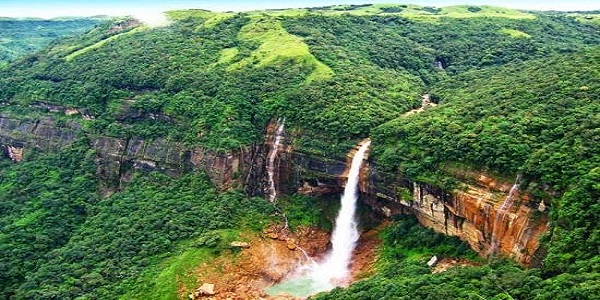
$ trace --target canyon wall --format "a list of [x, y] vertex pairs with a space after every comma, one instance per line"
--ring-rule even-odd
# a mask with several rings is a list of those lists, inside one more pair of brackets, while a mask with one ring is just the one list
[[[385, 216], [408, 213], [414, 213], [423, 225], [445, 234], [456, 236], [468, 242], [474, 250], [484, 256], [499, 254], [511, 257], [525, 265], [537, 265], [539, 238], [548, 228], [548, 211], [543, 203], [524, 193], [517, 192], [510, 206], [504, 212], [500, 209], [513, 184], [499, 181], [484, 173], [466, 172], [457, 177], [461, 182], [461, 188], [448, 192], [435, 186], [399, 178], [384, 180], [377, 172], [377, 167], [371, 163], [363, 168], [359, 185], [365, 202]], [[216, 152], [197, 147], [186, 147], [181, 143], [160, 138], [150, 140], [133, 137], [128, 139], [103, 136], [85, 136], [80, 124], [74, 121], [59, 122], [49, 117], [35, 119], [17, 118], [0, 114], [0, 146], [5, 156], [17, 162], [22, 160], [26, 151], [56, 151], [69, 145], [79, 136], [87, 139], [96, 152], [97, 174], [101, 180], [101, 192], [106, 195], [118, 190], [129, 181], [135, 171], [158, 171], [176, 177], [193, 170], [204, 170], [218, 189], [244, 188], [249, 195], [264, 195], [266, 184], [265, 164], [267, 151], [272, 147], [274, 134], [274, 121], [265, 128], [265, 143], [229, 152]], [[331, 159], [297, 151], [291, 145], [292, 137], [286, 136], [287, 143], [281, 147], [276, 156], [275, 183], [278, 193], [290, 193], [297, 192], [315, 196], [341, 192], [346, 181], [350, 161], [355, 150], [350, 152], [346, 159]]]
[[[539, 251], [539, 237], [548, 230], [549, 224], [548, 209], [543, 202], [517, 190], [511, 195], [510, 204], [505, 209], [501, 209], [514, 184], [501, 181], [481, 172], [464, 171], [458, 172], [455, 177], [460, 181], [459, 188], [447, 191], [433, 185], [408, 180], [404, 178], [396, 178], [387, 181], [377, 173], [377, 168], [372, 162], [363, 167], [359, 186], [363, 196], [363, 201], [386, 217], [401, 214], [412, 213], [417, 217], [421, 224], [443, 234], [456, 236], [470, 244], [471, 248], [483, 256], [498, 255], [510, 257], [525, 266], [536, 266], [540, 263], [542, 256]], [[345, 183], [349, 162], [357, 148], [349, 152], [346, 162], [307, 156], [300, 153], [294, 155], [296, 172], [300, 173], [297, 191], [304, 194], [315, 195], [330, 193], [339, 193]]]
[[261, 182], [252, 179], [262, 177], [263, 145], [252, 146], [229, 152], [210, 151], [200, 147], [186, 147], [181, 143], [161, 138], [151, 139], [133, 138], [120, 138], [104, 136], [86, 135], [77, 121], [60, 122], [50, 116], [35, 118], [21, 118], [0, 114], [0, 153], [16, 162], [22, 161], [24, 153], [29, 151], [54, 152], [69, 146], [78, 138], [86, 139], [96, 152], [97, 175], [100, 179], [102, 194], [107, 195], [118, 190], [131, 179], [134, 171], [158, 171], [176, 177], [192, 170], [204, 170], [218, 189], [225, 190], [235, 187], [245, 187], [249, 193], [255, 194], [260, 188]]
[[125, 139], [109, 137], [97, 137], [90, 140], [97, 153], [97, 173], [103, 185], [103, 189], [109, 192], [120, 188], [129, 181], [135, 171], [158, 171], [174, 177], [180, 176], [187, 172], [194, 170], [204, 170], [210, 178], [212, 183], [220, 190], [224, 191], [234, 187], [246, 187], [256, 189], [255, 184], [249, 182], [251, 177], [260, 177], [261, 169], [252, 167], [261, 161], [261, 147], [250, 147], [228, 152], [217, 152], [198, 147], [186, 147], [181, 143], [172, 141], [162, 138], [147, 140], [136, 138]]
[[60, 123], [50, 117], [36, 118], [16, 118], [0, 113], [0, 149], [4, 155], [17, 162], [23, 160], [23, 152], [26, 150], [48, 152], [58, 150], [74, 141], [77, 135], [81, 130], [81, 126], [76, 122], [66, 122]]

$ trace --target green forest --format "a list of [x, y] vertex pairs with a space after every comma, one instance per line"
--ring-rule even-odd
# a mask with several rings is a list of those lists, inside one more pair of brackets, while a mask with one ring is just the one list
[[[0, 295], [5, 299], [148, 299], [159, 294], [161, 299], [177, 299], [179, 291], [176, 282], [155, 283], [155, 278], [183, 278], [196, 265], [230, 251], [227, 244], [247, 232], [259, 233], [286, 213], [293, 228], [302, 223], [331, 230], [331, 198], [307, 197], [290, 193], [282, 196], [280, 208], [238, 183], [222, 190], [209, 170], [198, 170], [179, 162], [183, 174], [133, 168], [134, 162], [120, 162], [115, 174], [130, 174], [119, 182], [102, 183], [99, 166], [102, 157], [95, 141], [102, 138], [153, 141], [161, 139], [192, 149], [201, 149], [226, 156], [243, 150], [264, 148], [267, 125], [285, 117], [288, 147], [301, 154], [344, 161], [349, 150], [366, 137], [373, 139], [370, 161], [377, 166], [378, 176], [391, 180], [400, 177], [450, 190], [461, 187], [455, 170], [481, 170], [504, 179], [522, 178], [521, 189], [549, 206], [550, 227], [541, 240], [542, 262], [528, 269], [505, 257], [480, 258], [465, 242], [427, 230], [412, 215], [394, 216], [383, 231], [374, 274], [349, 286], [316, 295], [314, 299], [596, 299], [600, 293], [600, 21], [598, 12], [527, 12], [487, 6], [428, 7], [380, 4], [226, 13], [195, 10], [169, 11], [169, 26], [149, 27], [131, 18], [57, 20], [53, 21], [0, 19]], [[425, 262], [433, 255], [475, 261], [472, 265], [433, 274]], [[52, 120], [58, 132], [15, 134], [32, 120]], [[67, 127], [78, 128], [72, 142], [57, 149], [42, 148], [40, 139], [61, 140]], [[423, 94], [428, 94], [436, 106], [412, 116], [405, 113], [420, 107]], [[8, 146], [25, 146], [22, 162], [8, 158]], [[232, 174], [235, 183], [254, 174]]]
[[43, 20], [45, 19], [24, 19], [0, 18], [0, 67], [2, 67], [18, 58], [45, 48], [55, 40], [83, 33], [104, 21], [99, 18], [66, 18]]

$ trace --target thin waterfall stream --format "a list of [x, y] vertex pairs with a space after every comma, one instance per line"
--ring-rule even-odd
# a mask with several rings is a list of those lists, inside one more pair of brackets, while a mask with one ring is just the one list
[[353, 157], [346, 185], [343, 193], [341, 197], [341, 206], [335, 224], [331, 239], [332, 248], [322, 261], [318, 262], [311, 261], [307, 264], [301, 266], [292, 274], [291, 279], [267, 289], [267, 293], [272, 295], [287, 294], [298, 297], [305, 297], [323, 291], [330, 290], [337, 286], [345, 285], [349, 283], [350, 271], [350, 265], [355, 247], [360, 235], [358, 231], [355, 213], [358, 196], [358, 186], [360, 175], [360, 170], [365, 156], [371, 142], [367, 140], [359, 149]]
[[504, 217], [512, 206], [513, 206], [515, 195], [519, 188], [519, 183], [521, 178], [520, 174], [518, 174], [515, 181], [508, 194], [501, 206], [496, 213], [496, 216], [493, 225], [492, 231], [492, 235], [490, 245], [489, 255], [493, 255], [497, 253], [499, 245], [498, 244], [498, 238], [496, 233], [498, 230], [498, 228], [501, 224]]
[[273, 144], [271, 149], [268, 155], [267, 167], [268, 191], [268, 200], [273, 204], [276, 200], [277, 196], [277, 190], [275, 180], [275, 170], [276, 172], [275, 160], [279, 151], [280, 146], [282, 142], [284, 129], [285, 119], [278, 119], [277, 124], [274, 135]]

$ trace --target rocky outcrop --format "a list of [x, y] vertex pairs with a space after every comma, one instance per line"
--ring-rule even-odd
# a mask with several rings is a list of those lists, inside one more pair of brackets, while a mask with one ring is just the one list
[[[357, 145], [349, 151], [344, 160], [327, 158], [308, 154], [296, 151], [291, 153], [291, 165], [296, 176], [291, 183], [296, 184], [292, 190], [306, 195], [317, 196], [342, 192], [345, 186], [353, 157], [358, 150], [368, 139], [358, 142]], [[364, 164], [359, 175], [362, 178], [359, 182], [360, 189], [364, 191], [368, 190], [370, 185], [370, 168], [369, 164]]]
[[97, 137], [91, 142], [97, 153], [97, 174], [103, 184], [103, 189], [105, 193], [120, 187], [129, 180], [134, 170], [151, 171], [156, 170], [172, 176], [182, 176], [185, 166], [186, 157], [189, 162], [189, 154], [184, 147], [177, 143], [171, 142], [165, 139], [157, 139], [149, 141], [137, 138], [125, 139], [110, 137]]
[[211, 296], [216, 294], [215, 289], [215, 285], [213, 284], [208, 283], [204, 283], [191, 294], [189, 295], [189, 299], [200, 299], [204, 297]]
[[5, 156], [17, 162], [23, 160], [23, 154], [25, 150], [37, 150], [47, 152], [59, 150], [74, 141], [78, 132], [80, 132], [81, 127], [78, 123], [69, 121], [60, 123], [53, 119], [48, 117], [35, 119], [23, 118], [17, 118], [0, 113], [0, 149], [2, 149]]
[[[539, 238], [548, 228], [549, 219], [544, 203], [533, 199], [530, 195], [518, 192], [513, 195], [515, 202], [504, 212], [499, 212], [512, 187], [510, 183], [497, 181], [483, 173], [469, 173], [463, 179], [462, 188], [451, 191], [445, 191], [433, 185], [403, 180], [389, 188], [377, 187], [377, 182], [364, 192], [370, 195], [370, 201], [378, 210], [387, 215], [406, 213], [406, 207], [416, 215], [421, 224], [447, 235], [456, 236], [469, 243], [472, 249], [484, 256], [497, 255], [508, 256], [525, 265], [536, 265], [538, 261]], [[493, 240], [497, 244], [495, 253], [491, 252]]]
[[217, 152], [198, 147], [189, 149], [181, 143], [161, 138], [146, 140], [137, 138], [123, 139], [108, 137], [98, 137], [92, 142], [97, 154], [97, 174], [103, 184], [104, 193], [109, 193], [121, 187], [128, 182], [134, 171], [158, 171], [174, 177], [178, 177], [189, 171], [196, 170], [205, 170], [212, 182], [219, 190], [227, 190], [235, 186], [240, 187], [251, 187], [252, 183], [248, 182], [256, 171], [251, 168], [261, 150], [253, 147], [227, 152]]
[[18, 146], [6, 146], [7, 152], [8, 157], [12, 160], [16, 162], [18, 162], [22, 161], [23, 157], [23, 148]]
[[306, 195], [317, 196], [334, 193], [340, 193], [343, 189], [343, 185], [347, 176], [347, 170], [348, 166], [347, 162], [339, 160], [325, 158], [299, 152], [293, 152], [291, 157], [293, 168], [294, 179], [291, 183], [296, 185], [290, 190], [296, 190], [300, 193]]
[[[97, 173], [101, 183], [101, 192], [106, 195], [118, 190], [124, 183], [128, 182], [135, 171], [157, 171], [176, 177], [193, 170], [205, 170], [214, 185], [221, 190], [226, 190], [235, 186], [247, 188], [249, 193], [256, 194], [261, 182], [254, 179], [262, 177], [262, 169], [254, 165], [261, 166], [262, 145], [228, 152], [209, 151], [200, 147], [189, 148], [178, 142], [160, 138], [151, 140], [139, 138], [121, 138], [102, 136], [88, 136], [91, 145], [97, 152]], [[85, 136], [81, 126], [76, 120], [58, 121], [50, 115], [38, 118], [19, 118], [0, 113], [0, 153], [17, 162], [21, 161], [25, 152], [30, 151], [53, 152], [68, 146], [79, 136]], [[66, 114], [62, 107], [50, 107], [53, 109]], [[44, 105], [43, 109], [50, 109]]]

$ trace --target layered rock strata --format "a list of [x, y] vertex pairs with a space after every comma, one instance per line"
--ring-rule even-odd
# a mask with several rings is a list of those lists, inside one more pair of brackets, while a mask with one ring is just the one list
[[[469, 243], [472, 249], [483, 256], [497, 255], [508, 256], [525, 265], [530, 266], [539, 264], [539, 237], [548, 230], [549, 222], [548, 212], [543, 201], [537, 201], [530, 195], [518, 191], [512, 195], [513, 203], [504, 212], [500, 208], [508, 196], [512, 186], [510, 183], [500, 182], [484, 174], [472, 174], [462, 179], [461, 188], [449, 192], [428, 184], [401, 180], [390, 188], [377, 188], [377, 182], [368, 190], [362, 190], [371, 197], [377, 209], [389, 216], [406, 212], [407, 207], [417, 216], [421, 224], [447, 235], [456, 236]], [[398, 205], [402, 206], [398, 211]]]
[[[364, 164], [359, 185], [365, 202], [386, 216], [411, 212], [415, 214], [422, 224], [442, 233], [456, 236], [468, 242], [474, 250], [483, 255], [498, 254], [511, 257], [525, 265], [535, 265], [538, 260], [539, 237], [548, 229], [548, 212], [544, 203], [527, 194], [517, 192], [512, 205], [498, 214], [512, 184], [498, 181], [482, 173], [467, 173], [456, 177], [463, 181], [462, 188], [452, 191], [445, 191], [435, 186], [399, 178], [389, 181], [380, 177], [374, 164]], [[189, 148], [178, 142], [161, 138], [149, 140], [134, 137], [127, 139], [101, 136], [87, 137], [97, 154], [97, 173], [102, 183], [102, 193], [108, 194], [117, 190], [128, 181], [135, 170], [146, 171], [160, 171], [171, 176], [179, 176], [191, 170], [204, 170], [218, 189], [225, 190], [235, 187], [244, 188], [249, 195], [264, 195], [266, 180], [265, 168], [267, 148], [272, 147], [275, 126], [273, 121], [265, 130], [265, 143], [228, 152], [214, 152], [199, 147]], [[298, 192], [311, 195], [320, 195], [341, 192], [346, 179], [352, 151], [345, 160], [326, 158], [295, 151], [289, 145], [293, 137], [286, 137], [287, 145], [282, 145], [276, 157], [276, 185], [279, 193]], [[56, 151], [71, 144], [83, 132], [80, 124], [75, 121], [59, 122], [49, 117], [35, 119], [17, 118], [0, 114], [0, 148], [6, 157], [18, 162], [24, 158], [24, 152], [36, 149], [45, 152]], [[496, 253], [489, 253], [494, 240]]]
[[40, 118], [36, 119], [20, 118], [13, 117], [0, 113], [0, 148], [5, 156], [17, 162], [23, 160], [23, 152], [26, 150], [47, 152], [56, 151], [69, 144], [75, 140], [77, 133], [81, 131], [81, 127], [78, 123], [69, 121], [62, 124], [51, 118]]

